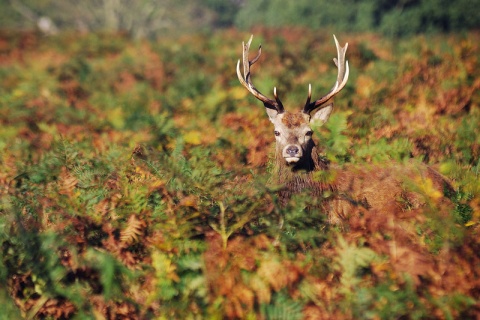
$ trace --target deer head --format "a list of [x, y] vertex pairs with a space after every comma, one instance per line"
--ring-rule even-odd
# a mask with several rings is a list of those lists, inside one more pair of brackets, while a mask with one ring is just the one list
[[249, 50], [253, 37], [252, 35], [247, 43], [242, 43], [243, 51], [243, 75], [240, 71], [240, 59], [237, 64], [237, 75], [242, 85], [252, 94], [264, 104], [267, 113], [270, 120], [274, 125], [274, 132], [276, 140], [276, 154], [277, 160], [282, 159], [284, 164], [290, 167], [294, 170], [300, 169], [310, 171], [315, 169], [317, 160], [312, 155], [315, 145], [312, 139], [312, 124], [321, 125], [327, 121], [333, 108], [333, 104], [326, 104], [329, 100], [342, 90], [348, 80], [349, 72], [348, 62], [345, 58], [348, 42], [344, 47], [340, 47], [335, 35], [334, 38], [337, 50], [337, 58], [333, 59], [338, 69], [338, 73], [336, 82], [328, 94], [317, 100], [311, 102], [311, 85], [309, 85], [308, 96], [305, 104], [302, 110], [294, 113], [289, 112], [285, 110], [283, 105], [277, 94], [276, 86], [273, 91], [274, 99], [271, 99], [262, 94], [252, 83], [250, 68], [259, 58], [261, 54], [261, 45], [257, 55], [251, 60], [249, 60]]

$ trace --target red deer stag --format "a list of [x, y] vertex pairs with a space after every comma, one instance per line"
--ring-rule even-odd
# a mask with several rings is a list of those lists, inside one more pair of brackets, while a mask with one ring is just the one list
[[[404, 165], [390, 163], [382, 167], [356, 166], [348, 165], [341, 167], [329, 165], [328, 162], [319, 157], [316, 144], [312, 138], [312, 124], [322, 125], [327, 121], [333, 109], [333, 103], [326, 103], [344, 88], [347, 82], [349, 74], [349, 64], [345, 59], [348, 43], [342, 48], [334, 35], [334, 39], [337, 50], [337, 58], [333, 59], [338, 69], [337, 79], [333, 87], [326, 95], [315, 101], [311, 101], [311, 85], [309, 85], [308, 97], [305, 104], [301, 110], [294, 113], [286, 110], [278, 96], [276, 87], [273, 91], [274, 99], [268, 98], [255, 87], [252, 82], [250, 68], [259, 58], [261, 54], [261, 45], [257, 55], [249, 61], [249, 50], [253, 36], [246, 44], [242, 42], [243, 50], [243, 75], [240, 68], [240, 59], [237, 64], [237, 75], [242, 85], [255, 97], [263, 102], [268, 116], [274, 127], [276, 145], [274, 179], [285, 187], [280, 193], [281, 200], [286, 203], [292, 194], [307, 190], [314, 196], [324, 196], [326, 192], [333, 195], [323, 206], [331, 223], [338, 223], [353, 213], [353, 209], [361, 207], [379, 211], [421, 207], [424, 202], [421, 195], [406, 190], [405, 182], [417, 180], [424, 182], [430, 180], [437, 192], [449, 186], [448, 182], [437, 172], [425, 165], [411, 163]], [[320, 182], [314, 178], [314, 173], [320, 170], [335, 170], [333, 182]]]

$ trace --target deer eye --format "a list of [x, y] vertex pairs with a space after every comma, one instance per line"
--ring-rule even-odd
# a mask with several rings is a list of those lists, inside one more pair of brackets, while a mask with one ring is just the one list
[[275, 130], [274, 132], [275, 136], [280, 136], [280, 132]]
[[309, 130], [311, 131], [307, 131], [305, 134], [306, 136], [311, 137], [313, 135], [313, 131]]

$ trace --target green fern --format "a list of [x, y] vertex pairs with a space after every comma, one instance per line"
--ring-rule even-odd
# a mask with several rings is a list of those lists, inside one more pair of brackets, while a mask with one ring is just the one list
[[329, 159], [333, 161], [344, 161], [348, 158], [348, 154], [351, 143], [350, 138], [344, 133], [347, 128], [347, 119], [348, 113], [343, 112], [337, 112], [332, 114], [328, 121], [324, 125], [320, 130], [317, 130], [320, 136], [319, 139], [324, 142], [325, 149], [324, 151]]
[[293, 299], [284, 293], [280, 292], [273, 295], [271, 304], [261, 306], [261, 312], [262, 316], [269, 320], [298, 320], [303, 319], [303, 304], [300, 302]]

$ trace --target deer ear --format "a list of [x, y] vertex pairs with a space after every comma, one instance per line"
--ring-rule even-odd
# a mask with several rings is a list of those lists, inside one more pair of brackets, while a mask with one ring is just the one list
[[333, 109], [333, 103], [332, 103], [328, 105], [315, 111], [314, 112], [311, 116], [310, 123], [317, 123], [317, 125], [323, 125], [328, 119]]

